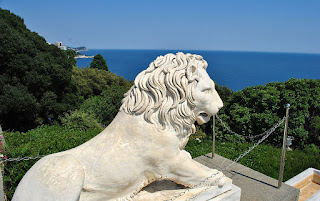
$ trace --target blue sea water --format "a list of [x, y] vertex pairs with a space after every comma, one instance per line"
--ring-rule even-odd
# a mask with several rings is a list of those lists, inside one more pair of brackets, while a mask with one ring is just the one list
[[[164, 55], [168, 53], [174, 53], [181, 52], [201, 55], [208, 63], [207, 71], [210, 76], [217, 84], [228, 87], [235, 91], [240, 90], [248, 86], [263, 85], [270, 82], [282, 82], [294, 78], [320, 79], [320, 54], [286, 53], [252, 52], [228, 51], [215, 51], [193, 50], [120, 50], [98, 49], [92, 49], [82, 53], [86, 55], [92, 55], [101, 54], [107, 62], [108, 67], [110, 71], [124, 77], [128, 80], [134, 80], [138, 73], [147, 68], [152, 61], [160, 55]], [[77, 59], [77, 64], [79, 68], [90, 66], [92, 59]]]

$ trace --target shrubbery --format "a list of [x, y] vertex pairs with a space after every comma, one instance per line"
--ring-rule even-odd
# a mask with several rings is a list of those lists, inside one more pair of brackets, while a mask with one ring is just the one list
[[108, 71], [103, 70], [95, 68], [87, 68], [81, 69], [77, 67], [74, 67], [72, 76], [73, 80], [78, 88], [79, 88], [81, 96], [82, 96], [84, 100], [90, 97], [100, 95], [103, 91], [108, 89], [108, 87], [113, 86], [118, 86], [126, 88], [127, 90], [133, 85], [122, 77]]
[[88, 99], [80, 106], [79, 110], [93, 115], [98, 121], [98, 122], [102, 124], [107, 125], [112, 121], [118, 112], [121, 105], [121, 100], [123, 99], [124, 95], [128, 90], [128, 88], [127, 87], [115, 86], [110, 86], [99, 96], [95, 96]]
[[[313, 143], [320, 147], [320, 140], [319, 133], [320, 123], [319, 119], [320, 113], [320, 80], [308, 79], [291, 79], [283, 83], [279, 82], [266, 84], [265, 86], [260, 86], [248, 87], [230, 95], [228, 100], [224, 102], [225, 106], [219, 111], [219, 116], [234, 131], [242, 135], [250, 136], [259, 134], [270, 128], [285, 116], [285, 106], [288, 102], [290, 105], [289, 124], [288, 135], [294, 137], [293, 146], [301, 148]], [[280, 129], [276, 130], [272, 137], [268, 138], [266, 142], [274, 146], [282, 146], [282, 140], [284, 125], [282, 123]], [[227, 140], [231, 137], [229, 132], [217, 121], [216, 129], [218, 138]], [[212, 130], [212, 121], [205, 126], [206, 131]]]
[[95, 118], [93, 114], [92, 114], [77, 110], [76, 110], [69, 113], [64, 113], [66, 114], [62, 117], [60, 117], [60, 120], [63, 126], [71, 128], [86, 130], [87, 129], [96, 129], [101, 130], [103, 127], [98, 122]]
[[[73, 148], [87, 141], [97, 135], [103, 129], [89, 129], [85, 130], [76, 128], [64, 127], [57, 125], [45, 125], [29, 131], [25, 133], [19, 132], [3, 132], [6, 140], [6, 156], [9, 158], [19, 158], [27, 156], [33, 156], [46, 155], [62, 151]], [[5, 192], [10, 201], [16, 188], [18, 184], [24, 175], [32, 166], [38, 160], [23, 160], [25, 161], [20, 161], [6, 162], [4, 170], [4, 182]]]
[[310, 137], [309, 135], [310, 141], [311, 142], [313, 142], [318, 144], [319, 146], [320, 144], [320, 116], [314, 116], [312, 119], [311, 117], [310, 133]]

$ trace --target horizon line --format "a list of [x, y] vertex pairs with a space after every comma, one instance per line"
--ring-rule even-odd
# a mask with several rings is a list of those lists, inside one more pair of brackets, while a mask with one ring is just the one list
[[109, 48], [111, 49], [105, 48], [87, 48], [88, 50], [92, 49], [90, 50], [159, 50], [163, 51], [164, 50], [181, 51], [207, 51], [232, 52], [244, 52], [261, 53], [276, 53], [299, 54], [314, 54], [319, 55], [320, 53], [320, 52], [316, 53], [312, 52], [295, 52], [277, 51], [263, 51], [245, 50], [217, 50], [211, 49], [213, 50], [203, 49], [146, 49], [140, 48], [142, 49], [132, 48], [125, 49], [117, 48]]

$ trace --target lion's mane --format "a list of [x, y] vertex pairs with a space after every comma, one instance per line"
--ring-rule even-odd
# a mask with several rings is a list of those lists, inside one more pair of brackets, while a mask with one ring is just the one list
[[196, 118], [192, 111], [193, 111], [195, 106], [193, 93], [196, 85], [201, 76], [189, 69], [196, 69], [201, 68], [206, 69], [208, 65], [206, 61], [202, 59], [202, 56], [193, 54], [185, 54], [180, 52], [175, 55], [173, 54], [168, 54], [164, 56], [160, 56], [150, 64], [148, 68], [140, 73], [136, 78], [132, 87], [124, 96], [120, 110], [132, 115], [139, 115], [143, 114], [146, 121], [155, 125], [159, 128], [164, 129], [173, 128], [176, 132], [181, 141], [182, 140], [194, 133], [195, 129], [194, 123]]

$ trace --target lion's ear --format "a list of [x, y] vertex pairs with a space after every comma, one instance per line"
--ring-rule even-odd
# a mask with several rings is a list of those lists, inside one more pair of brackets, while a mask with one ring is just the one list
[[199, 73], [197, 67], [193, 65], [191, 65], [187, 67], [187, 72], [186, 70], [188, 81], [190, 82], [195, 80], [196, 78], [198, 81], [199, 75]]

